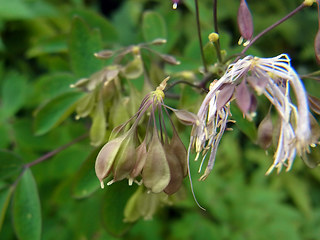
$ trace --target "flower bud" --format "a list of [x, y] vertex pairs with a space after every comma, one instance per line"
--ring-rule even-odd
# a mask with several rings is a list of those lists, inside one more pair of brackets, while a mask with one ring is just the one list
[[95, 53], [94, 54], [95, 57], [99, 59], [108, 59], [112, 57], [114, 53], [113, 51], [109, 50], [105, 50]]
[[249, 40], [252, 38], [253, 32], [253, 25], [252, 16], [250, 11], [245, 0], [241, 0], [238, 12], [237, 20], [240, 33], [243, 39], [248, 40]]
[[210, 42], [214, 43], [215, 42], [219, 39], [219, 34], [215, 33], [214, 31], [213, 33], [209, 34], [208, 38]]

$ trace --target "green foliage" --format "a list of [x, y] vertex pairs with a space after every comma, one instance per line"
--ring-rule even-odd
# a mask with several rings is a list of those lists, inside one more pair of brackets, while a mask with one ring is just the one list
[[19, 240], [29, 240], [33, 239], [36, 240], [41, 239], [41, 227], [42, 223], [41, 216], [41, 209], [39, 197], [37, 189], [36, 183], [30, 170], [26, 170], [20, 180], [15, 190], [13, 198], [13, 222], [16, 233]]
[[[182, 188], [174, 195], [152, 195], [135, 181], [129, 187], [127, 179], [107, 185], [101, 190], [95, 171], [95, 160], [102, 146], [108, 139], [131, 127], [130, 122], [124, 129], [114, 128], [130, 119], [138, 110], [144, 96], [157, 88], [164, 77], [170, 76], [164, 101], [168, 106], [196, 113], [206, 93], [198, 85], [206, 76], [203, 71], [195, 18], [194, 0], [181, 0], [176, 11], [171, 10], [172, 1], [127, 0], [119, 1], [119, 7], [106, 17], [102, 15], [97, 1], [73, 0], [69, 1], [47, 0], [0, 0], [0, 234], [0, 239], [45, 240], [58, 239], [237, 239], [261, 240], [268, 239], [314, 240], [319, 238], [320, 205], [319, 200], [320, 168], [308, 169], [298, 157], [290, 173], [264, 175], [273, 161], [272, 156], [276, 148], [273, 144], [266, 152], [256, 145], [258, 127], [269, 107], [259, 96], [257, 115], [251, 121], [244, 119], [234, 100], [231, 104], [231, 119], [237, 121], [228, 123], [228, 128], [234, 129], [224, 134], [218, 149], [214, 169], [205, 182], [197, 181], [199, 162], [193, 162], [195, 153], [191, 153], [190, 168], [196, 199], [207, 211], [202, 211], [196, 204], [191, 193], [188, 179], [184, 180]], [[275, 56], [283, 52], [288, 53], [297, 72], [302, 75], [320, 69], [315, 63], [313, 41], [318, 27], [316, 7], [311, 7], [300, 12], [256, 42], [246, 53], [263, 57]], [[213, 31], [212, 18], [212, 0], [199, 1], [200, 17], [204, 55], [210, 74], [207, 82], [202, 87], [208, 88], [210, 82], [221, 77], [227, 66], [244, 47], [237, 44], [240, 35], [236, 20], [239, 1], [218, 1], [218, 18], [221, 53], [226, 62], [217, 62], [216, 47], [206, 38]], [[297, 7], [302, 1], [280, 0], [247, 1], [253, 16], [255, 35]], [[124, 161], [129, 158], [127, 149], [134, 153], [134, 141], [140, 141], [147, 131], [149, 113], [142, 119], [136, 134], [112, 154], [121, 158], [114, 158], [108, 169], [124, 176], [127, 171]], [[165, 160], [165, 150], [159, 152], [160, 141], [151, 149], [156, 156], [148, 156], [149, 165], [143, 175], [151, 181], [150, 186], [164, 185], [154, 171], [157, 157]], [[189, 144], [191, 127], [181, 124], [175, 116], [171, 119], [185, 147]], [[311, 95], [319, 97], [319, 81], [312, 81], [319, 75], [313, 75], [303, 82]], [[160, 123], [166, 125], [170, 138], [173, 131], [169, 119]], [[307, 156], [315, 159], [319, 158], [319, 146]], [[102, 60], [93, 55], [105, 49], [109, 50]], [[167, 39], [167, 44], [152, 42], [156, 39]], [[161, 170], [168, 175], [167, 165]], [[169, 115], [173, 117], [173, 112], [168, 110]], [[103, 182], [107, 183], [112, 179], [108, 178]]]

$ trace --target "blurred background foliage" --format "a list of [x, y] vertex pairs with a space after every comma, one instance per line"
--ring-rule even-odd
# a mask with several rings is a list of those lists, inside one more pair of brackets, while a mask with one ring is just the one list
[[[171, 54], [181, 61], [180, 65], [165, 65], [157, 55], [142, 50], [143, 61], [150, 79], [150, 89], [154, 89], [165, 76], [170, 75], [173, 80], [185, 79], [200, 80], [201, 59], [196, 31], [194, 0], [182, 0], [177, 10], [173, 11], [171, 1], [155, 0], [67, 0], [0, 0], [0, 152], [0, 239], [34, 240], [39, 239], [155, 239], [253, 239], [296, 239], [315, 240], [320, 238], [320, 168], [309, 169], [297, 158], [291, 172], [264, 176], [272, 161], [272, 153], [267, 154], [254, 143], [256, 127], [268, 110], [264, 100], [259, 98], [259, 117], [252, 123], [241, 121], [233, 126], [234, 131], [225, 134], [219, 149], [214, 170], [205, 182], [194, 181], [194, 189], [199, 202], [207, 211], [199, 210], [192, 197], [189, 184], [185, 179], [185, 187], [174, 196], [172, 205], [160, 207], [151, 220], [140, 220], [134, 223], [123, 223], [123, 210], [128, 199], [136, 189], [136, 185], [129, 187], [126, 180], [101, 189], [94, 172], [94, 162], [100, 147], [92, 147], [88, 138], [77, 142], [47, 160], [26, 169], [20, 180], [19, 175], [27, 164], [83, 135], [88, 132], [92, 122], [90, 118], [75, 120], [74, 112], [78, 101], [84, 93], [69, 87], [79, 79], [85, 78], [111, 64], [113, 59], [99, 60], [92, 54], [104, 49], [116, 49], [153, 40], [160, 37], [167, 39], [167, 44], [150, 47], [161, 54]], [[318, 28], [316, 7], [304, 10], [268, 34], [251, 47], [248, 53], [263, 57], [270, 57], [287, 52], [300, 75], [318, 70], [314, 56], [313, 40]], [[248, 0], [254, 21], [254, 30], [256, 34], [288, 13], [302, 2], [297, 0], [276, 0], [260, 1]], [[239, 37], [236, 20], [239, 0], [218, 1], [218, 15], [221, 46], [230, 55], [240, 52], [243, 47], [236, 45]], [[168, 94], [179, 95], [180, 99], [168, 98], [167, 105], [196, 112], [203, 95], [185, 84], [174, 87]], [[119, 96], [109, 104], [106, 112], [107, 134], [101, 138], [104, 143], [113, 127], [127, 120], [135, 111]], [[213, 31], [211, 0], [199, 1], [202, 32], [207, 61], [211, 64], [216, 63], [216, 56], [206, 37]], [[143, 96], [143, 76], [138, 68], [131, 68], [125, 73], [127, 78], [137, 75], [134, 79], [122, 82], [123, 92], [137, 107]], [[312, 95], [319, 96], [319, 82], [305, 79], [306, 88]], [[183, 142], [188, 145], [190, 129], [176, 122]], [[191, 162], [192, 178], [198, 179], [197, 164]], [[235, 109], [233, 113], [235, 119], [241, 118], [241, 113]], [[319, 148], [312, 156], [319, 159]], [[131, 61], [129, 56], [126, 63]]]

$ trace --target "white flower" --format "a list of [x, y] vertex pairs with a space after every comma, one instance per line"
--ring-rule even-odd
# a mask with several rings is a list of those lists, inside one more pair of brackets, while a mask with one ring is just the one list
[[[300, 155], [306, 151], [311, 143], [311, 129], [309, 117], [309, 111], [306, 91], [300, 79], [295, 71], [291, 66], [289, 57], [285, 53], [273, 58], [261, 58], [249, 56], [239, 60], [235, 64], [230, 64], [225, 74], [217, 81], [213, 82], [210, 86], [210, 90], [203, 102], [198, 112], [199, 121], [193, 127], [191, 135], [189, 149], [194, 148], [197, 154], [196, 161], [200, 153], [204, 155], [199, 171], [200, 172], [203, 163], [209, 150], [210, 154], [205, 172], [199, 180], [204, 180], [213, 168], [218, 145], [226, 127], [230, 113], [230, 102], [239, 82], [246, 81], [259, 95], [264, 94], [274, 106], [280, 117], [280, 131], [277, 149], [274, 155], [274, 162], [267, 172], [268, 175], [275, 167], [279, 172], [284, 165], [288, 171], [291, 167], [297, 152]], [[290, 96], [290, 86], [294, 90], [297, 106], [292, 102]], [[237, 102], [241, 109], [242, 100], [248, 98], [237, 99]], [[246, 84], [241, 86], [247, 88]], [[244, 111], [244, 116], [248, 113]], [[239, 94], [238, 97], [243, 98]]]

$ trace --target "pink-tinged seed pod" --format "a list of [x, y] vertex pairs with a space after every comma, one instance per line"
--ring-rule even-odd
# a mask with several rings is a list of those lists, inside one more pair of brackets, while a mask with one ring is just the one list
[[248, 40], [249, 40], [252, 38], [253, 32], [253, 25], [252, 16], [247, 4], [245, 0], [241, 0], [238, 12], [237, 20], [240, 33], [243, 39]]

